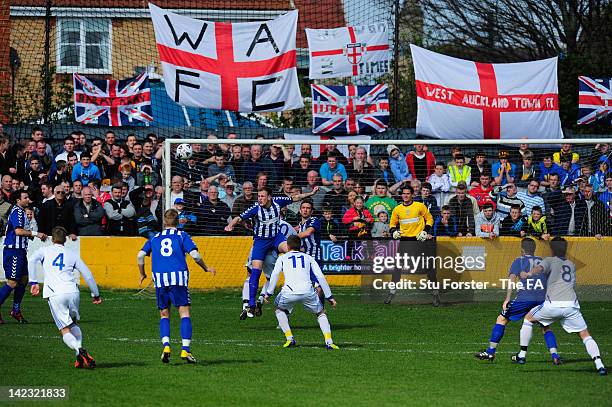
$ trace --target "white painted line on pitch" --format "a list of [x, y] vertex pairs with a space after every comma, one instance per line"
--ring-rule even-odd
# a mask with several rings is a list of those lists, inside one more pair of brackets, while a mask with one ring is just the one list
[[[350, 347], [356, 343], [350, 342], [340, 342], [339, 344], [343, 346], [340, 350], [355, 351], [364, 351], [381, 352], [404, 353], [447, 354], [473, 354], [475, 351], [448, 351], [421, 349], [399, 348], [386, 348]], [[193, 340], [192, 343], [213, 346], [224, 346], [228, 345], [246, 347], [272, 347], [276, 348], [280, 347], [280, 341], [264, 340], [252, 342], [228, 339], [218, 340]], [[159, 339], [147, 338], [110, 337], [106, 338], [94, 338], [97, 340], [120, 342], [143, 343], [147, 344], [152, 343], [159, 343]], [[58, 336], [28, 335], [11, 335], [12, 337], [31, 338], [29, 339], [59, 340]], [[562, 355], [580, 355], [586, 352], [564, 351], [560, 346]], [[452, 344], [446, 343], [442, 345], [474, 345], [475, 343], [458, 343], [453, 342]], [[403, 343], [405, 344], [431, 346], [433, 343]], [[360, 345], [383, 345], [386, 343], [357, 343]], [[498, 351], [499, 354], [512, 354], [517, 353], [514, 351]], [[530, 351], [529, 354], [548, 354], [544, 351]], [[563, 345], [566, 347], [572, 347], [582, 345], [577, 343]], [[303, 344], [310, 347], [316, 344], [308, 342]], [[172, 343], [181, 343], [177, 340], [171, 340]], [[402, 345], [398, 343], [389, 343], [389, 345]], [[606, 355], [609, 353], [605, 351], [601, 353]], [[476, 343], [476, 344], [482, 345], [482, 343]], [[601, 344], [605, 346], [608, 344]]]

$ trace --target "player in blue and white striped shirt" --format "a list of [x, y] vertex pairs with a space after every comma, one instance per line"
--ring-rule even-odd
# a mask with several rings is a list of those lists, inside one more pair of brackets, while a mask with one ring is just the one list
[[320, 266], [321, 260], [321, 223], [319, 219], [312, 216], [313, 210], [313, 202], [307, 199], [302, 202], [300, 209], [301, 221], [299, 225], [299, 231], [298, 235], [301, 239], [301, 248], [303, 252], [313, 257]]
[[[13, 303], [13, 307], [10, 315], [20, 323], [27, 323], [21, 312], [20, 305], [23, 298], [28, 281], [27, 255], [28, 239], [35, 236], [33, 232], [25, 228], [26, 224], [25, 208], [31, 203], [28, 192], [21, 189], [11, 193], [11, 201], [15, 203], [9, 215], [5, 234], [3, 256], [3, 267], [5, 271], [6, 284], [0, 290], [0, 307], [14, 290]], [[48, 237], [43, 233], [38, 233], [35, 235], [43, 241]], [[0, 314], [0, 323], [3, 322]]]
[[190, 351], [190, 345], [192, 334], [192, 326], [190, 316], [190, 297], [188, 288], [189, 272], [185, 258], [187, 252], [202, 269], [215, 275], [215, 269], [207, 266], [203, 261], [194, 242], [186, 232], [178, 230], [178, 212], [174, 209], [169, 209], [164, 214], [164, 221], [165, 229], [161, 232], [157, 233], [149, 240], [145, 244], [138, 254], [138, 265], [140, 273], [140, 286], [146, 277], [144, 266], [144, 257], [152, 255], [152, 276], [156, 289], [157, 305], [160, 312], [160, 337], [163, 345], [162, 362], [168, 363], [170, 356], [170, 347], [169, 343], [170, 331], [170, 313], [169, 308], [171, 304], [178, 308], [181, 319], [180, 329], [182, 340], [181, 358], [189, 363], [197, 363]]
[[[266, 278], [266, 280], [256, 303], [255, 313], [251, 313], [248, 306], [249, 298], [249, 284], [252, 271], [252, 263], [251, 254], [249, 255], [249, 259], [246, 266], [247, 270], [247, 276], [243, 288], [242, 297], [243, 295], [243, 308], [240, 315], [240, 320], [244, 320], [248, 317], [249, 318], [262, 315], [262, 311], [263, 297], [268, 287], [269, 281], [275, 266], [276, 261], [280, 255], [276, 250], [272, 250], [267, 253], [263, 263], [262, 270]], [[288, 223], [282, 219], [279, 222], [279, 232], [287, 238], [292, 235], [297, 235], [296, 230]], [[284, 218], [285, 207], [281, 212]]]
[[253, 205], [231, 221], [225, 228], [225, 231], [231, 232], [236, 224], [241, 221], [247, 219], [254, 218], [254, 237], [253, 246], [251, 254], [252, 266], [251, 274], [249, 280], [249, 306], [251, 313], [255, 313], [256, 297], [260, 277], [262, 272], [263, 262], [267, 253], [271, 250], [276, 250], [282, 254], [288, 251], [285, 236], [279, 232], [279, 224], [281, 217], [281, 208], [286, 206], [292, 203], [312, 196], [318, 192], [319, 188], [314, 186], [312, 192], [301, 194], [297, 194], [290, 198], [285, 196], [279, 197], [272, 197], [272, 192], [269, 188], [265, 187], [258, 190], [258, 202]]

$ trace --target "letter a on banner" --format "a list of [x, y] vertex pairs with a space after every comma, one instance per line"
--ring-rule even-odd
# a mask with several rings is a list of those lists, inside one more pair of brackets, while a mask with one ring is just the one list
[[175, 14], [149, 3], [167, 93], [177, 103], [188, 106], [246, 112], [282, 111], [304, 107], [297, 78], [295, 41], [299, 11], [291, 11], [273, 20], [263, 22], [243, 23], [207, 22]]

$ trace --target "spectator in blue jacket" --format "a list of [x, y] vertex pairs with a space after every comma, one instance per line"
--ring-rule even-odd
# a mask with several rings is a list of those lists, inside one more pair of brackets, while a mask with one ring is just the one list
[[101, 180], [101, 176], [100, 172], [98, 168], [95, 164], [91, 163], [91, 154], [87, 152], [83, 152], [80, 157], [80, 162], [75, 165], [72, 171], [72, 182], [79, 180], [82, 182], [83, 186], [88, 186], [89, 182], [94, 180], [99, 181]]
[[538, 180], [540, 181], [540, 185], [545, 187], [549, 187], [550, 183], [549, 179], [551, 174], [560, 174], [561, 167], [553, 162], [552, 154], [548, 153], [544, 155], [543, 160], [539, 165], [538, 172], [539, 173]]
[[406, 162], [405, 155], [400, 152], [399, 148], [395, 145], [389, 145], [387, 149], [389, 156], [389, 162], [391, 170], [395, 179], [394, 183], [402, 181], [411, 180], [412, 178], [410, 171]]
[[342, 177], [342, 182], [344, 182], [348, 177], [344, 164], [338, 163], [337, 157], [333, 155], [328, 155], [327, 162], [321, 165], [319, 173], [320, 173], [322, 185], [329, 186], [333, 185], [333, 176], [336, 174], [340, 174]]
[[560, 176], [560, 186], [564, 187], [572, 185], [576, 179], [580, 177], [580, 167], [577, 165], [572, 163], [571, 160], [572, 160], [571, 155], [562, 154], [560, 158], [561, 163]]
[[441, 214], [435, 219], [433, 229], [433, 236], [438, 237], [443, 236], [456, 237], [458, 236], [457, 223], [456, 219], [451, 215], [451, 211], [450, 206], [444, 205], [441, 210]]

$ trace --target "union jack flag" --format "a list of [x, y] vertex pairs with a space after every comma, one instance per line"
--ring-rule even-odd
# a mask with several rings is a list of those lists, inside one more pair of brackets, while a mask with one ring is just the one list
[[134, 125], [139, 123], [147, 125], [153, 121], [152, 113], [150, 88], [147, 72], [134, 77], [122, 80], [93, 80], [75, 73], [73, 77], [74, 86], [75, 118], [78, 123], [95, 124], [106, 126], [119, 126]]
[[591, 123], [612, 113], [612, 90], [611, 86], [612, 78], [599, 79], [591, 78], [583, 76], [579, 76], [579, 117], [577, 122], [579, 125]]
[[328, 86], [312, 84], [313, 133], [318, 134], [326, 133], [342, 135], [353, 134], [368, 134], [380, 132], [384, 132], [388, 126], [389, 118], [388, 86], [384, 83], [372, 86], [357, 86], [353, 85], [343, 86]]

